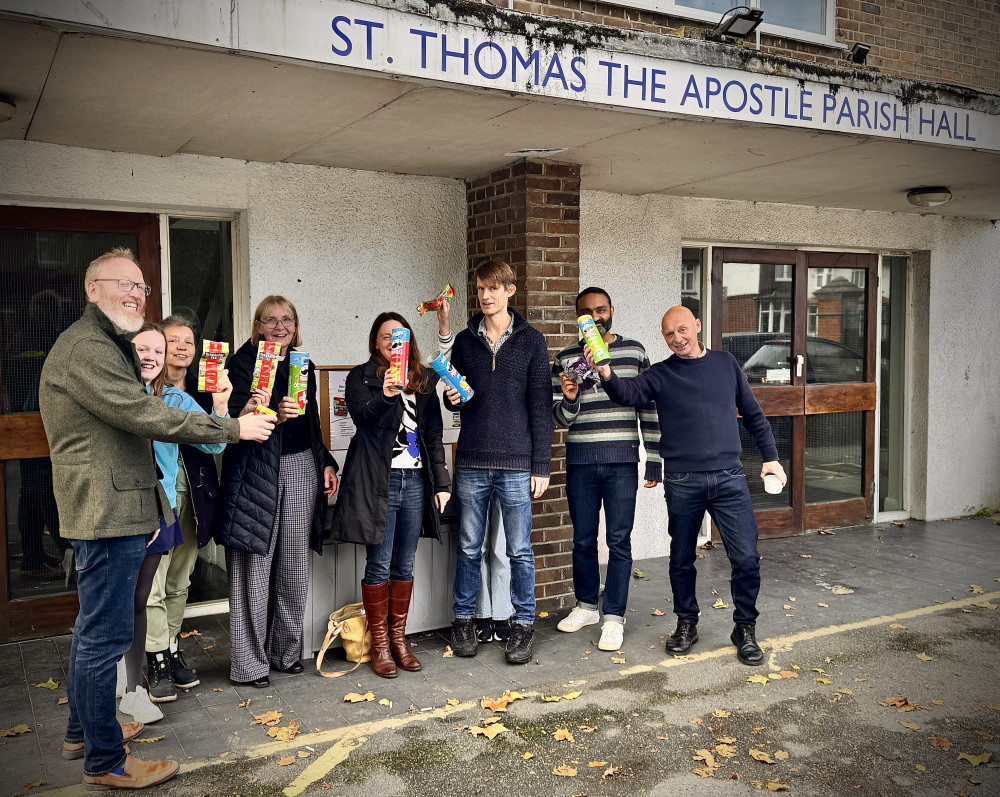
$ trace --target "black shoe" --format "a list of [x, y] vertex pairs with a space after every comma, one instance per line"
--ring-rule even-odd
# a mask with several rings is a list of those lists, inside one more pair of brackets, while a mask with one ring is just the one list
[[737, 656], [741, 663], [750, 666], [760, 665], [763, 661], [763, 653], [755, 639], [755, 625], [737, 624], [731, 635], [731, 640], [737, 649]]
[[451, 646], [454, 654], [460, 657], [474, 657], [477, 652], [478, 643], [474, 621], [470, 618], [456, 619], [452, 623]]
[[169, 650], [165, 650], [153, 653], [147, 652], [147, 672], [148, 692], [150, 699], [153, 703], [171, 702], [177, 700], [177, 694], [172, 675], [172, 669]]
[[509, 619], [499, 621], [495, 620], [493, 622], [493, 640], [506, 644], [511, 635], [511, 620]]
[[270, 668], [278, 672], [289, 674], [301, 674], [304, 670], [304, 666], [301, 661], [297, 661], [285, 669], [273, 666]]
[[200, 684], [200, 679], [193, 670], [187, 668], [182, 652], [179, 650], [170, 652], [171, 675], [174, 683], [178, 688], [185, 689], [189, 689]]
[[493, 640], [494, 630], [493, 620], [490, 618], [476, 618], [474, 622], [478, 644], [488, 643]]
[[667, 652], [677, 655], [681, 655], [687, 653], [698, 639], [698, 637], [696, 625], [686, 620], [679, 620], [674, 632], [666, 639], [665, 648]]
[[266, 688], [270, 686], [270, 682], [268, 676], [266, 675], [253, 680], [241, 682], [230, 679], [230, 683], [234, 686], [240, 687], [241, 686], [251, 686], [257, 688]]
[[523, 664], [529, 662], [532, 654], [533, 624], [524, 624], [511, 621], [509, 625], [510, 635], [506, 645], [505, 656], [507, 663], [514, 664]]

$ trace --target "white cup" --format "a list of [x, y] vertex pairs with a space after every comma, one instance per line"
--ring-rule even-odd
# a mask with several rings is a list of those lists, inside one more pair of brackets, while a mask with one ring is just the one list
[[763, 478], [765, 492], [772, 494], [778, 494], [782, 492], [783, 486], [779, 477], [772, 473], [768, 473]]

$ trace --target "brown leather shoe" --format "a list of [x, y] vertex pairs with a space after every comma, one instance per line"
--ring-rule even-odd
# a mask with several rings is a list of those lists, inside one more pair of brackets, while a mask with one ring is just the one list
[[124, 773], [120, 775], [112, 773], [100, 776], [84, 776], [83, 781], [84, 786], [93, 790], [101, 790], [113, 788], [127, 788], [138, 789], [150, 787], [168, 780], [178, 773], [180, 766], [178, 762], [173, 760], [153, 761], [147, 761], [135, 758], [129, 755], [124, 761]]
[[372, 639], [371, 662], [374, 673], [385, 678], [395, 678], [398, 673], [390, 651], [387, 620], [389, 600], [389, 581], [376, 585], [367, 585], [362, 583], [362, 596], [369, 631]]
[[392, 656], [400, 668], [407, 671], [418, 671], [422, 669], [422, 665], [412, 652], [405, 638], [405, 630], [412, 591], [413, 583], [412, 579], [408, 581], [390, 581], [389, 612], [388, 620], [390, 637], [390, 648]]
[[[64, 741], [62, 749], [62, 757], [67, 760], [75, 760], [83, 758], [85, 754], [84, 742], [72, 742]], [[123, 737], [123, 742], [127, 743], [139, 735], [143, 731], [144, 727], [141, 722], [132, 721], [121, 724], [121, 728]]]

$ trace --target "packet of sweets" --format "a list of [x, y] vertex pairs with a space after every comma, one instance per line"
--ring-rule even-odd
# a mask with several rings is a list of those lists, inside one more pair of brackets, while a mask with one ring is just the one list
[[[258, 405], [255, 409], [253, 415], [264, 415], [277, 416], [276, 412], [268, 407], [262, 405]], [[258, 438], [256, 442], [265, 442], [264, 439]]]
[[203, 340], [203, 352], [199, 362], [198, 391], [213, 393], [218, 392], [217, 385], [219, 376], [224, 368], [229, 352], [229, 343]]
[[444, 301], [449, 301], [455, 296], [455, 291], [452, 285], [447, 283], [439, 296], [432, 300], [421, 302], [417, 308], [420, 315], [422, 316], [429, 310], [435, 310], [442, 305]]
[[298, 415], [303, 415], [305, 411], [308, 378], [309, 354], [305, 352], [289, 352], [289, 381], [288, 396], [294, 399], [299, 408]]
[[280, 344], [275, 342], [268, 342], [261, 340], [258, 345], [258, 350], [251, 387], [252, 391], [264, 389], [273, 391], [279, 356]]
[[455, 389], [459, 394], [460, 401], [463, 403], [469, 400], [474, 394], [473, 390], [466, 380], [442, 354], [438, 354], [437, 356], [427, 362], [435, 371], [447, 387]]
[[591, 315], [586, 314], [578, 317], [578, 323], [580, 330], [585, 342], [590, 348], [595, 366], [607, 362], [611, 359], [606, 345]]
[[393, 328], [391, 332], [390, 362], [389, 367], [392, 377], [392, 385], [403, 388], [408, 384], [408, 369], [410, 345], [410, 330], [403, 328]]

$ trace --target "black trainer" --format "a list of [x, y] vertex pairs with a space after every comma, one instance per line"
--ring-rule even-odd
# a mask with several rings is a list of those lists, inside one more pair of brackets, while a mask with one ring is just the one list
[[509, 618], [505, 620], [493, 620], [493, 639], [502, 643], [506, 643], [511, 635], [511, 621]]
[[169, 655], [169, 649], [154, 653], [147, 652], [147, 673], [148, 691], [150, 699], [153, 703], [171, 702], [177, 700], [177, 694], [172, 675], [172, 670]]
[[763, 662], [763, 653], [755, 639], [755, 625], [737, 624], [731, 635], [731, 640], [737, 649], [737, 655], [740, 662], [749, 666], [757, 666]]
[[174, 683], [178, 688], [185, 689], [189, 689], [200, 684], [200, 680], [195, 671], [187, 668], [182, 652], [179, 649], [170, 653], [171, 675]]
[[470, 618], [456, 618], [452, 623], [451, 646], [454, 654], [460, 657], [474, 657], [477, 652], [478, 643], [474, 621]]
[[672, 634], [666, 639], [665, 648], [667, 652], [677, 655], [686, 654], [698, 639], [698, 635], [696, 625], [686, 620], [678, 620], [677, 626]]
[[474, 622], [478, 644], [488, 643], [493, 640], [494, 628], [492, 618], [476, 618]]
[[529, 662], [532, 655], [533, 625], [510, 621], [510, 635], [506, 645], [505, 656], [507, 663], [514, 664], [523, 664]]

